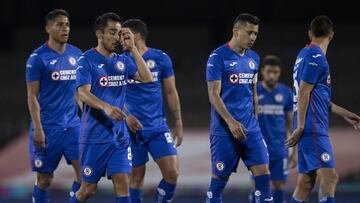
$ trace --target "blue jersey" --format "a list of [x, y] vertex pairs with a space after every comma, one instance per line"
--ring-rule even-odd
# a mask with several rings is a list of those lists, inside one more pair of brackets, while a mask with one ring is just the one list
[[[253, 98], [253, 83], [257, 83], [257, 76], [259, 65], [259, 57], [257, 53], [251, 50], [246, 50], [243, 56], [242, 56], [230, 49], [226, 43], [212, 52], [209, 57], [207, 64], [206, 75], [207, 81], [221, 80], [221, 91], [220, 95], [227, 109], [236, 120], [243, 124], [246, 129], [248, 134], [252, 134], [260, 131], [259, 125], [254, 113]], [[216, 111], [212, 105], [211, 108], [211, 115], [210, 134], [213, 135], [226, 136], [231, 134], [226, 123]]]
[[296, 60], [293, 77], [294, 77], [294, 127], [297, 128], [297, 99], [298, 91], [300, 86], [300, 82], [303, 81], [307, 83], [314, 84], [314, 87], [310, 95], [308, 109], [307, 109], [304, 132], [306, 134], [311, 134], [328, 135], [328, 116], [330, 107], [331, 91], [331, 83], [329, 67], [327, 60], [325, 56], [320, 47], [313, 45], [308, 45], [300, 51]]
[[259, 109], [258, 121], [265, 141], [266, 141], [270, 157], [273, 160], [278, 159], [282, 159], [287, 156], [287, 149], [285, 148], [286, 132], [286, 113], [293, 111], [293, 98], [291, 90], [283, 84], [278, 84], [273, 90], [269, 90], [264, 87], [262, 83], [259, 83], [257, 86]]
[[172, 63], [170, 57], [165, 53], [159, 50], [150, 48], [144, 53], [143, 58], [146, 62], [151, 72], [153, 77], [153, 82], [145, 84], [134, 80], [129, 80], [128, 90], [126, 96], [126, 105], [130, 113], [139, 119], [144, 126], [143, 131], [160, 132], [164, 132], [170, 130], [166, 122], [163, 100], [163, 96], [162, 89], [163, 79], [168, 78], [174, 75], [173, 70]]
[[34, 51], [29, 57], [26, 64], [26, 82], [31, 82], [38, 81], [40, 85], [38, 100], [40, 107], [40, 118], [43, 127], [62, 127], [67, 128], [77, 126], [79, 125], [79, 119], [77, 115], [77, 106], [74, 94], [75, 92], [76, 69], [77, 65], [77, 58], [82, 54], [81, 50], [76, 47], [66, 43], [66, 48], [63, 53], [59, 53], [49, 47], [47, 43], [45, 43]]
[[[113, 106], [123, 109], [125, 98], [127, 81], [129, 77], [133, 77], [137, 70], [135, 65], [128, 56], [115, 54], [109, 58], [105, 57], [94, 49], [90, 49], [83, 54], [79, 59], [77, 71], [77, 78], [76, 83], [77, 87], [85, 85], [91, 85], [91, 93], [101, 100]], [[104, 143], [114, 141], [114, 136], [119, 134], [123, 129], [124, 121], [117, 122], [108, 116], [101, 110], [96, 109], [84, 104], [83, 109], [81, 125], [81, 132], [80, 143]]]

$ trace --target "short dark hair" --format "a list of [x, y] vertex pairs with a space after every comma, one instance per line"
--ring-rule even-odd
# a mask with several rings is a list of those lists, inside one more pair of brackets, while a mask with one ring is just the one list
[[320, 15], [321, 16], [317, 16], [311, 21], [310, 28], [311, 33], [316, 37], [323, 37], [328, 36], [332, 31], [333, 33], [333, 24], [331, 20], [328, 16]]
[[69, 18], [70, 17], [68, 12], [62, 9], [55, 9], [46, 14], [45, 19], [45, 23], [48, 23], [49, 21], [53, 21], [59, 16], [65, 16]]
[[238, 23], [245, 24], [245, 23], [249, 23], [255, 25], [259, 25], [260, 23], [260, 19], [258, 17], [248, 13], [243, 13], [239, 14], [236, 18], [233, 23], [233, 27], [234, 26]]
[[139, 33], [142, 38], [142, 39], [146, 40], [148, 35], [148, 28], [146, 24], [142, 20], [138, 19], [128, 19], [123, 23], [123, 27], [127, 27], [134, 31], [134, 32]]
[[94, 24], [94, 29], [95, 31], [99, 30], [104, 31], [105, 27], [106, 28], [108, 21], [113, 21], [121, 23], [121, 18], [115, 13], [111, 12], [107, 12], [97, 17]]
[[281, 68], [282, 63], [279, 57], [278, 57], [274, 55], [267, 55], [267, 57], [266, 55], [262, 61], [262, 67], [265, 67], [267, 65], [279, 66]]

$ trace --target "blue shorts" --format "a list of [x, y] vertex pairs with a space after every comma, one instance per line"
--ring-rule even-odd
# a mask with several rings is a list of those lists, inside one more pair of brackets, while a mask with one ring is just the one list
[[132, 163], [134, 167], [138, 167], [146, 164], [149, 160], [148, 151], [154, 160], [161, 158], [166, 156], [177, 155], [177, 151], [172, 137], [170, 132], [162, 132], [150, 133], [146, 132], [146, 133], [142, 132], [142, 133], [136, 132], [138, 133], [130, 133], [131, 141], [131, 148], [133, 156]]
[[132, 165], [131, 162], [131, 150], [129, 142], [125, 144], [119, 144], [115, 142], [101, 143], [88, 143], [80, 144], [80, 158], [81, 168], [82, 180], [89, 183], [97, 183], [102, 177], [106, 175], [110, 179], [112, 175], [120, 173], [125, 173], [130, 174]]
[[298, 169], [299, 173], [307, 174], [312, 171], [322, 168], [335, 168], [335, 162], [331, 144], [330, 140], [328, 135], [304, 134], [303, 134], [298, 144]]
[[288, 159], [286, 158], [281, 159], [280, 157], [280, 159], [272, 160], [270, 160], [269, 164], [269, 168], [271, 175], [271, 180], [274, 181], [287, 181], [288, 173]]
[[42, 173], [47, 173], [52, 174], [57, 167], [63, 155], [65, 158], [68, 164], [71, 164], [71, 161], [75, 160], [79, 160], [79, 148], [78, 139], [80, 135], [80, 126], [68, 128], [44, 128], [46, 148], [34, 147], [32, 138], [34, 134], [34, 130], [32, 127], [30, 130], [29, 151], [32, 171]]
[[242, 159], [245, 165], [249, 168], [256, 165], [269, 164], [269, 157], [267, 147], [265, 142], [262, 136], [261, 131], [253, 134], [248, 134], [246, 140], [240, 141], [236, 139], [231, 136], [221, 136], [211, 135], [210, 138], [211, 158], [212, 162], [212, 173], [217, 176], [224, 177], [230, 176], [232, 172], [236, 172], [240, 158]]

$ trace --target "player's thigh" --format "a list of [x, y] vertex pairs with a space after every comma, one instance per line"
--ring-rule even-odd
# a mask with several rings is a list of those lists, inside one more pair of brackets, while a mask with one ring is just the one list
[[[154, 160], [156, 161], [161, 158], [171, 156], [177, 155], [177, 151], [172, 137], [170, 132], [160, 132], [162, 133], [157, 133], [157, 135], [151, 137], [147, 142], [147, 146], [150, 153]], [[174, 162], [174, 159], [169, 160]]]
[[80, 154], [81, 172], [81, 176], [82, 180], [86, 182], [95, 184], [99, 181], [101, 177], [105, 175], [106, 167], [107, 169], [107, 164], [111, 156], [115, 150], [114, 145], [111, 141], [110, 143], [90, 143], [80, 144]]
[[33, 144], [32, 139], [34, 134], [34, 130], [30, 129], [29, 151], [30, 155], [31, 165], [33, 171], [41, 173], [53, 173], [57, 167], [61, 159], [63, 153], [62, 153], [61, 142], [62, 142], [61, 135], [61, 130], [54, 128], [44, 128], [45, 137], [45, 141], [46, 145], [45, 148], [35, 147]]
[[287, 181], [288, 173], [288, 169], [287, 164], [288, 166], [287, 160], [288, 160], [287, 158], [283, 158], [283, 159], [280, 158], [275, 160], [270, 160], [269, 164], [269, 168], [271, 176], [271, 180], [274, 181], [285, 182]]
[[269, 164], [269, 156], [267, 146], [262, 136], [261, 132], [256, 133], [247, 135], [247, 138], [243, 144], [243, 149], [241, 152], [241, 157], [244, 162], [245, 165], [249, 168], [259, 168], [259, 170], [263, 169], [264, 168], [269, 168], [264, 166]]
[[114, 150], [110, 156], [106, 164], [106, 173], [109, 179], [110, 178], [116, 174], [130, 174], [132, 170], [132, 155], [131, 150], [130, 143], [124, 142], [120, 144], [117, 144], [113, 143], [113, 146]]
[[303, 171], [306, 172], [304, 173], [316, 170], [322, 168], [335, 168], [335, 162], [332, 148], [329, 137], [325, 135], [314, 135], [304, 134], [299, 143], [298, 146], [301, 152], [307, 167], [307, 171]]
[[132, 166], [135, 167], [139, 167], [144, 165], [149, 161], [148, 152], [148, 143], [146, 142], [137, 142], [133, 139], [131, 139], [131, 144], [132, 162]]
[[241, 143], [237, 140], [227, 135], [223, 136], [219, 136], [211, 135], [210, 138], [211, 164], [212, 162], [212, 172], [213, 176], [220, 177], [229, 177], [233, 171], [235, 173], [240, 159]]
[[70, 164], [75, 160], [79, 160], [79, 144], [80, 130], [80, 126], [75, 126], [77, 127], [67, 128], [65, 132], [63, 132], [67, 135], [64, 138], [63, 150], [64, 156], [68, 164]]

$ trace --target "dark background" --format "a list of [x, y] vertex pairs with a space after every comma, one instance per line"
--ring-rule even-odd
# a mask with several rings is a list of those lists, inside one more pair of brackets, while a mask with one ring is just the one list
[[[71, 35], [70, 42], [84, 51], [96, 45], [96, 40], [92, 28], [92, 24], [96, 17], [104, 12], [111, 11], [118, 13], [123, 19], [134, 18], [139, 18], [145, 21], [149, 26], [150, 34], [148, 42], [149, 46], [161, 49], [168, 53], [173, 60], [179, 94], [181, 99], [184, 124], [186, 128], [206, 128], [209, 120], [209, 105], [207, 97], [205, 77], [205, 65], [210, 52], [230, 39], [232, 22], [239, 13], [248, 12], [258, 16], [261, 20], [260, 32], [254, 48], [263, 58], [266, 54], [276, 54], [283, 60], [283, 73], [281, 79], [283, 83], [292, 86], [292, 68], [298, 51], [308, 42], [307, 31], [311, 19], [317, 15], [324, 14], [330, 16], [335, 25], [335, 37], [328, 50], [328, 60], [331, 67], [333, 101], [351, 109], [356, 113], [360, 113], [359, 81], [360, 67], [359, 55], [360, 51], [360, 11], [355, 2], [347, 1], [288, 1], [284, 0], [266, 1], [194, 1], [151, 0], [147, 1], [80, 1], [72, 0], [32, 1], [20, 0], [16, 1], [4, 0], [0, 2], [1, 7], [0, 18], [0, 66], [1, 70], [0, 79], [1, 105], [0, 122], [0, 141], [2, 146], [21, 132], [27, 129], [29, 118], [27, 108], [24, 76], [26, 59], [31, 52], [47, 40], [47, 36], [44, 30], [44, 15], [49, 11], [56, 8], [66, 9], [71, 14]], [[332, 116], [331, 125], [345, 125], [345, 121]]]

